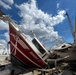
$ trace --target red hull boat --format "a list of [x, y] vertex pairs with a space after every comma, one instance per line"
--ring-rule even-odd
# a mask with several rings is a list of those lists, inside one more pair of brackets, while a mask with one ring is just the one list
[[9, 44], [10, 42], [10, 47], [11, 59], [11, 63], [15, 65], [18, 65], [24, 67], [29, 67], [33, 68], [40, 67], [41, 68], [47, 65], [46, 59], [48, 58], [49, 54], [48, 50], [45, 49], [45, 48], [35, 36], [34, 39], [32, 41], [28, 40], [28, 39], [25, 35], [25, 34], [21, 32], [18, 26], [18, 24], [17, 26], [14, 22], [9, 16], [5, 15], [1, 14], [3, 15], [0, 15], [1, 16], [0, 19], [4, 21], [8, 21], [9, 23], [9, 32], [10, 40]]
[[25, 35], [25, 34], [21, 32], [17, 25], [15, 25], [12, 23], [10, 23], [9, 26], [10, 39], [10, 43], [11, 57], [11, 62], [14, 64], [19, 64], [19, 66], [25, 67], [23, 66], [28, 67], [35, 67], [33, 68], [40, 67], [41, 68], [47, 65], [48, 64], [44, 61], [48, 58], [49, 54], [49, 53], [45, 48], [39, 41], [36, 37], [31, 41], [29, 40], [28, 39]]

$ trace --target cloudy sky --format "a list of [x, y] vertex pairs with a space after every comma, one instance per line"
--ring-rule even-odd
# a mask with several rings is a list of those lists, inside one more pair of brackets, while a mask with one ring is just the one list
[[[46, 45], [47, 48], [51, 48], [49, 47], [53, 45], [52, 44], [57, 40], [55, 39], [59, 39], [62, 38], [64, 41], [69, 42], [73, 42], [73, 38], [71, 33], [69, 25], [68, 20], [65, 14], [66, 12], [67, 11], [71, 20], [73, 27], [74, 25], [74, 21], [76, 13], [75, 11], [76, 7], [76, 0], [0, 0], [0, 5], [2, 8], [2, 10], [5, 14], [10, 15], [10, 16], [19, 26], [22, 31], [23, 32], [27, 35], [26, 36], [30, 38], [31, 39], [33, 37], [32, 32], [33, 31], [39, 40]], [[8, 29], [9, 31], [8, 24], [9, 23], [6, 23], [1, 20], [0, 21], [0, 43], [4, 44], [4, 43], [6, 44], [9, 40], [9, 34]]]

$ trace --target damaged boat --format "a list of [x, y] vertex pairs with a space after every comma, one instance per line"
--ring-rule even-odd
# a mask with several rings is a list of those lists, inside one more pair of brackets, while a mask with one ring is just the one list
[[50, 55], [48, 50], [46, 50], [46, 49], [40, 42], [37, 38], [38, 37], [33, 37], [35, 38], [31, 41], [28, 39], [24, 33], [22, 33], [17, 24], [15, 24], [13, 20], [8, 16], [6, 15], [4, 15], [0, 17], [0, 19], [4, 21], [8, 21], [9, 23], [9, 33], [10, 39], [9, 44], [10, 42], [10, 48], [11, 62], [13, 65], [19, 65], [19, 66], [27, 68], [27, 67], [32, 68], [30, 67], [37, 68], [37, 67], [41, 68], [47, 65], [46, 59], [50, 56], [48, 55]]
[[33, 37], [35, 38], [31, 41], [26, 37], [24, 33], [22, 33], [18, 27], [18, 26], [15, 25], [11, 23], [9, 25], [10, 39], [10, 43], [11, 57], [11, 61], [15, 62], [17, 59], [17, 62], [21, 62], [20, 63], [25, 65], [22, 66], [26, 65], [24, 66], [31, 67], [42, 67], [46, 65], [47, 63], [45, 61], [48, 57], [49, 53], [42, 45], [36, 37]]

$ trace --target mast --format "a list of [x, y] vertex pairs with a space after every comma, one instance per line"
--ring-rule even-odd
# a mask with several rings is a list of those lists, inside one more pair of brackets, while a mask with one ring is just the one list
[[73, 32], [73, 27], [71, 21], [67, 12], [66, 13], [70, 26], [71, 32], [73, 36], [74, 40], [74, 47], [76, 44], [76, 18], [75, 16], [74, 26], [74, 30]]
[[75, 35], [73, 31], [73, 27], [69, 16], [67, 12], [66, 11], [66, 15], [68, 19], [70, 27], [71, 32], [74, 38], [75, 38]]

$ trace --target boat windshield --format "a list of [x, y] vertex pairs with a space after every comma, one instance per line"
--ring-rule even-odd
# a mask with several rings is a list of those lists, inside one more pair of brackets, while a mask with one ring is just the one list
[[34, 38], [32, 41], [33, 43], [36, 47], [41, 53], [42, 54], [44, 54], [46, 51], [44, 49], [36, 39]]

